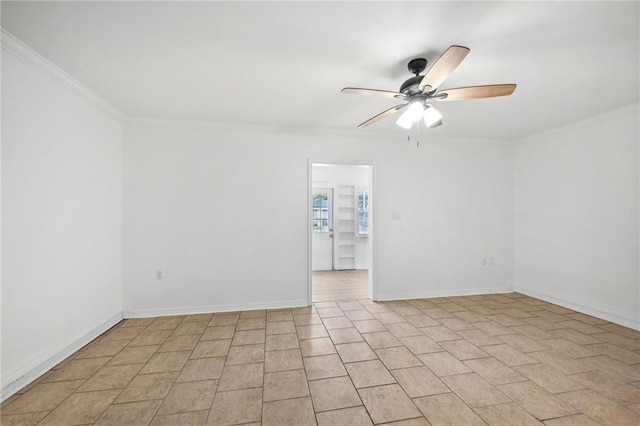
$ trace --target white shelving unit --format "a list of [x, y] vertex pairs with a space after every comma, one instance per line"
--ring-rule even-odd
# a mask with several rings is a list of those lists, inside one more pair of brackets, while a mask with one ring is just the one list
[[341, 185], [336, 188], [334, 196], [334, 270], [344, 270], [355, 269], [355, 239], [357, 231], [356, 226], [356, 199], [355, 186], [351, 185]]

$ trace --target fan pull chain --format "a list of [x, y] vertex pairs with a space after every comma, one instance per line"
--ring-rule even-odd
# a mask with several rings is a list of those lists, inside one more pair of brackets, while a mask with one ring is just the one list
[[[407, 142], [411, 142], [411, 131], [410, 129], [407, 133]], [[416, 139], [416, 148], [420, 148], [420, 138]]]

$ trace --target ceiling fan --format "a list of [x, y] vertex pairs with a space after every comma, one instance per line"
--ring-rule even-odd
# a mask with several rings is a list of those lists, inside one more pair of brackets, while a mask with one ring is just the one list
[[412, 59], [408, 64], [408, 70], [415, 75], [404, 82], [398, 92], [382, 90], [347, 87], [342, 89], [341, 93], [347, 93], [400, 99], [407, 102], [388, 109], [362, 123], [358, 127], [366, 127], [399, 111], [407, 109], [395, 123], [408, 130], [415, 123], [422, 119], [427, 127], [436, 127], [442, 124], [442, 114], [432, 105], [430, 101], [449, 101], [486, 98], [511, 95], [514, 91], [517, 84], [505, 84], [474, 86], [448, 89], [438, 91], [438, 87], [447, 79], [466, 57], [470, 49], [462, 46], [452, 45], [434, 63], [423, 77], [419, 74], [426, 69], [427, 60], [423, 58]]

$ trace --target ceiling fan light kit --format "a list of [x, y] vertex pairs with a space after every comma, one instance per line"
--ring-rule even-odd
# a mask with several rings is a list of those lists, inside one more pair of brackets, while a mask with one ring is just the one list
[[412, 59], [408, 64], [408, 70], [415, 75], [405, 81], [397, 92], [382, 90], [347, 87], [342, 89], [342, 93], [357, 94], [399, 99], [407, 102], [388, 109], [362, 123], [357, 127], [366, 127], [405, 108], [407, 110], [397, 119], [396, 124], [405, 129], [410, 130], [414, 123], [423, 120], [427, 127], [432, 128], [441, 125], [443, 116], [429, 101], [449, 101], [486, 98], [511, 95], [514, 91], [517, 84], [504, 84], [475, 86], [447, 89], [438, 91], [438, 87], [447, 79], [466, 57], [470, 49], [462, 46], [452, 45], [434, 63], [424, 76], [419, 74], [426, 69], [427, 60], [423, 58]]
[[425, 125], [430, 128], [436, 127], [442, 124], [442, 114], [434, 107], [431, 104], [418, 101], [411, 101], [406, 111], [400, 116], [396, 122], [396, 124], [408, 130], [412, 127], [413, 123], [422, 120], [424, 120]]

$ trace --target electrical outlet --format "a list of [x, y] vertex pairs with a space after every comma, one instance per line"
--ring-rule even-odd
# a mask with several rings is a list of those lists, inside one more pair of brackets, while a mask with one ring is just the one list
[[482, 265], [485, 266], [487, 265], [487, 258], [483, 258], [482, 261]]
[[157, 270], [156, 273], [156, 279], [163, 279], [163, 271], [161, 270]]

